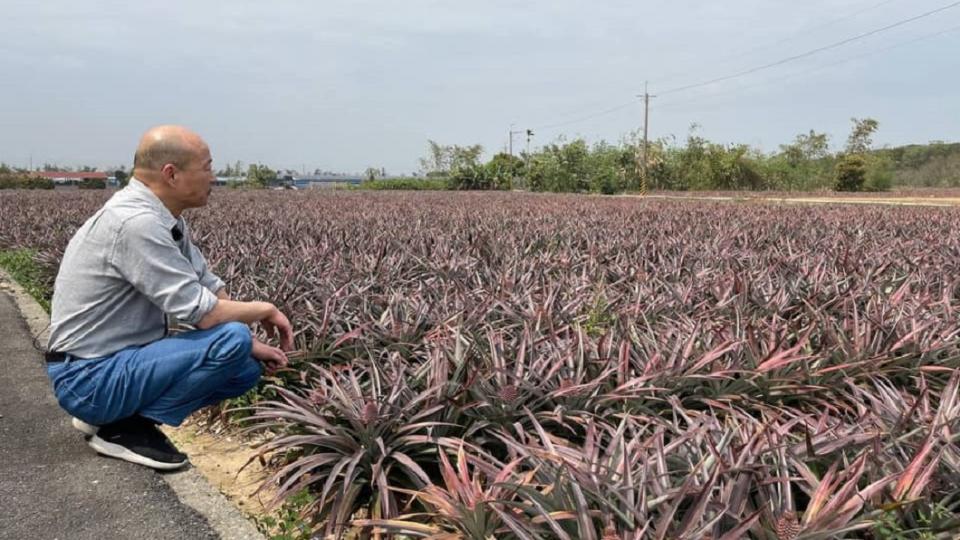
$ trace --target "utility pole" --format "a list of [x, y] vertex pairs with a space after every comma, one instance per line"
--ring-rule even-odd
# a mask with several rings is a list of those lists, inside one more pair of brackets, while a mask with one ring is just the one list
[[652, 97], [648, 92], [648, 88], [647, 81], [645, 81], [644, 89], [644, 93], [637, 97], [642, 97], [644, 101], [644, 118], [643, 129], [642, 160], [639, 164], [640, 182], [639, 188], [642, 196], [647, 194], [648, 158], [648, 135], [649, 113], [649, 102]]
[[516, 134], [522, 133], [522, 131], [516, 130], [516, 132], [513, 128], [515, 124], [511, 123], [509, 131], [509, 154], [512, 158], [513, 154], [513, 136]]
[[525, 188], [529, 190], [529, 182], [530, 172], [529, 168], [530, 156], [530, 141], [534, 133], [532, 129], [526, 129], [526, 152], [524, 158], [524, 172]]

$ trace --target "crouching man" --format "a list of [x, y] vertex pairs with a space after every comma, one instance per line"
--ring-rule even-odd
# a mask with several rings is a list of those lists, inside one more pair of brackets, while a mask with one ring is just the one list
[[[46, 367], [60, 406], [73, 416], [73, 426], [88, 435], [88, 444], [99, 453], [158, 469], [177, 469], [188, 461], [156, 427], [160, 423], [175, 426], [196, 410], [242, 394], [256, 385], [264, 369], [271, 372], [288, 364], [284, 351], [292, 350], [293, 330], [286, 316], [270, 303], [231, 301], [221, 280], [208, 269], [205, 259], [191, 241], [183, 210], [206, 206], [214, 180], [209, 148], [197, 134], [179, 126], [161, 126], [150, 129], [142, 138], [135, 155], [133, 176], [127, 186], [118, 192], [78, 229], [66, 248], [55, 283]], [[279, 336], [280, 348], [253, 339], [247, 324], [260, 323], [271, 337]], [[197, 329], [170, 336], [167, 326], [168, 314]]]

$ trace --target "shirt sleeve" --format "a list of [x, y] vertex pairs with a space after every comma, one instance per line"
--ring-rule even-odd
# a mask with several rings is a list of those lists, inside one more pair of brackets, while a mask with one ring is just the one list
[[186, 254], [189, 260], [196, 272], [202, 285], [215, 294], [225, 286], [225, 282], [218, 276], [211, 271], [205, 258], [197, 247], [193, 243], [188, 232], [185, 236], [184, 240], [187, 244]]
[[214, 293], [202, 283], [190, 260], [182, 253], [168, 230], [152, 215], [140, 215], [129, 219], [121, 227], [110, 255], [110, 262], [123, 278], [164, 312], [188, 324], [196, 324], [217, 305], [217, 299]]
[[200, 276], [200, 280], [202, 285], [215, 294], [226, 286], [225, 282], [218, 276], [212, 272], [197, 247], [191, 244], [190, 246], [193, 257], [199, 257], [199, 261], [202, 265], [202, 273]]

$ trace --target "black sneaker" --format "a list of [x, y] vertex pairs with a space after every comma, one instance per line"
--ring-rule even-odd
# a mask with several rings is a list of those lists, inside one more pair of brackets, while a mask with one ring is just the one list
[[138, 415], [101, 426], [95, 435], [89, 439], [88, 444], [100, 454], [124, 460], [160, 470], [172, 470], [184, 466], [188, 461], [186, 455], [178, 451], [170, 442], [163, 433], [158, 430], [154, 422]]

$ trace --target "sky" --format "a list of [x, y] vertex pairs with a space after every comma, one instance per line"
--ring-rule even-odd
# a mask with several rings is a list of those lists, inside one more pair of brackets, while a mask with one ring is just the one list
[[[197, 130], [210, 144], [217, 168], [236, 161], [265, 163], [275, 168], [360, 172], [372, 166], [394, 174], [415, 173], [431, 139], [441, 144], [483, 144], [486, 158], [507, 148], [509, 132], [533, 129], [531, 147], [576, 138], [617, 143], [642, 128], [644, 81], [650, 92], [649, 137], [683, 141], [693, 127], [698, 135], [722, 143], [746, 143], [768, 153], [810, 129], [828, 133], [835, 148], [843, 145], [854, 117], [873, 117], [881, 123], [874, 140], [878, 146], [960, 140], [960, 4], [873, 35], [724, 81], [681, 89], [789, 59], [951, 5], [953, 0], [680, 0], [376, 1], [214, 1], [0, 0], [0, 161], [17, 166], [48, 164], [109, 166], [129, 165], [140, 134], [153, 124], [180, 123]], [[514, 136], [515, 154], [527, 147], [524, 133]]]

